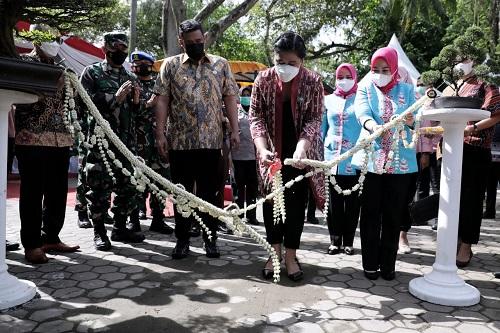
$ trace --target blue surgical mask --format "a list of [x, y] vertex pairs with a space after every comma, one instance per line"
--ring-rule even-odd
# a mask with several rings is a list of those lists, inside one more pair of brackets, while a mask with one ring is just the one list
[[251, 97], [249, 96], [240, 96], [240, 104], [243, 106], [250, 106], [251, 101]]

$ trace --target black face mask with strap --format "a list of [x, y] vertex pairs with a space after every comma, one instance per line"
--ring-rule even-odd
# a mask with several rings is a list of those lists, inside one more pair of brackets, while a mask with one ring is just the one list
[[204, 43], [194, 43], [192, 44], [186, 44], [185, 47], [186, 54], [188, 55], [190, 59], [197, 61], [201, 60], [205, 54], [204, 47]]

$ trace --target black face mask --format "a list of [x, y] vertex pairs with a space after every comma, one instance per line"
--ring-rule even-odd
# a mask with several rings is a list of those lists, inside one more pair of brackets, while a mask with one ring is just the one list
[[118, 50], [113, 52], [108, 51], [106, 54], [112, 61], [114, 65], [122, 65], [127, 57], [128, 55], [128, 54], [122, 51]]
[[151, 75], [152, 72], [151, 65], [145, 64], [141, 64], [137, 66], [134, 66], [135, 70], [135, 73], [140, 76], [147, 76]]
[[186, 44], [185, 47], [186, 54], [193, 60], [198, 61], [205, 55], [204, 48], [204, 43], [194, 43], [192, 44]]

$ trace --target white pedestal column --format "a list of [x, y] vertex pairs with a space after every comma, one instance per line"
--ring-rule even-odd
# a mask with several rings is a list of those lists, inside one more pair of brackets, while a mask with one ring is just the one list
[[8, 273], [5, 261], [6, 253], [5, 240], [6, 242], [6, 209], [7, 187], [7, 152], [8, 130], [8, 113], [13, 103], [35, 103], [39, 98], [35, 95], [17, 91], [0, 89], [0, 310], [16, 306], [24, 303], [32, 299], [36, 294], [36, 285], [32, 282], [18, 279]]
[[451, 306], [470, 306], [476, 304], [480, 301], [480, 293], [476, 288], [466, 283], [457, 274], [456, 257], [458, 230], [462, 166], [464, 129], [467, 121], [484, 119], [489, 117], [489, 113], [483, 110], [469, 109], [435, 109], [423, 111], [423, 118], [439, 121], [444, 129], [443, 142], [443, 156], [441, 173], [436, 258], [432, 271], [422, 277], [416, 278], [410, 281], [409, 290], [411, 294], [420, 299], [437, 304]]

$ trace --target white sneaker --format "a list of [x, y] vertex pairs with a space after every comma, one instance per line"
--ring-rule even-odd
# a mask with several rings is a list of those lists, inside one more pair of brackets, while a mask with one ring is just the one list
[[398, 252], [403, 254], [407, 254], [411, 253], [412, 250], [410, 246], [409, 245], [400, 243], [399, 245]]

